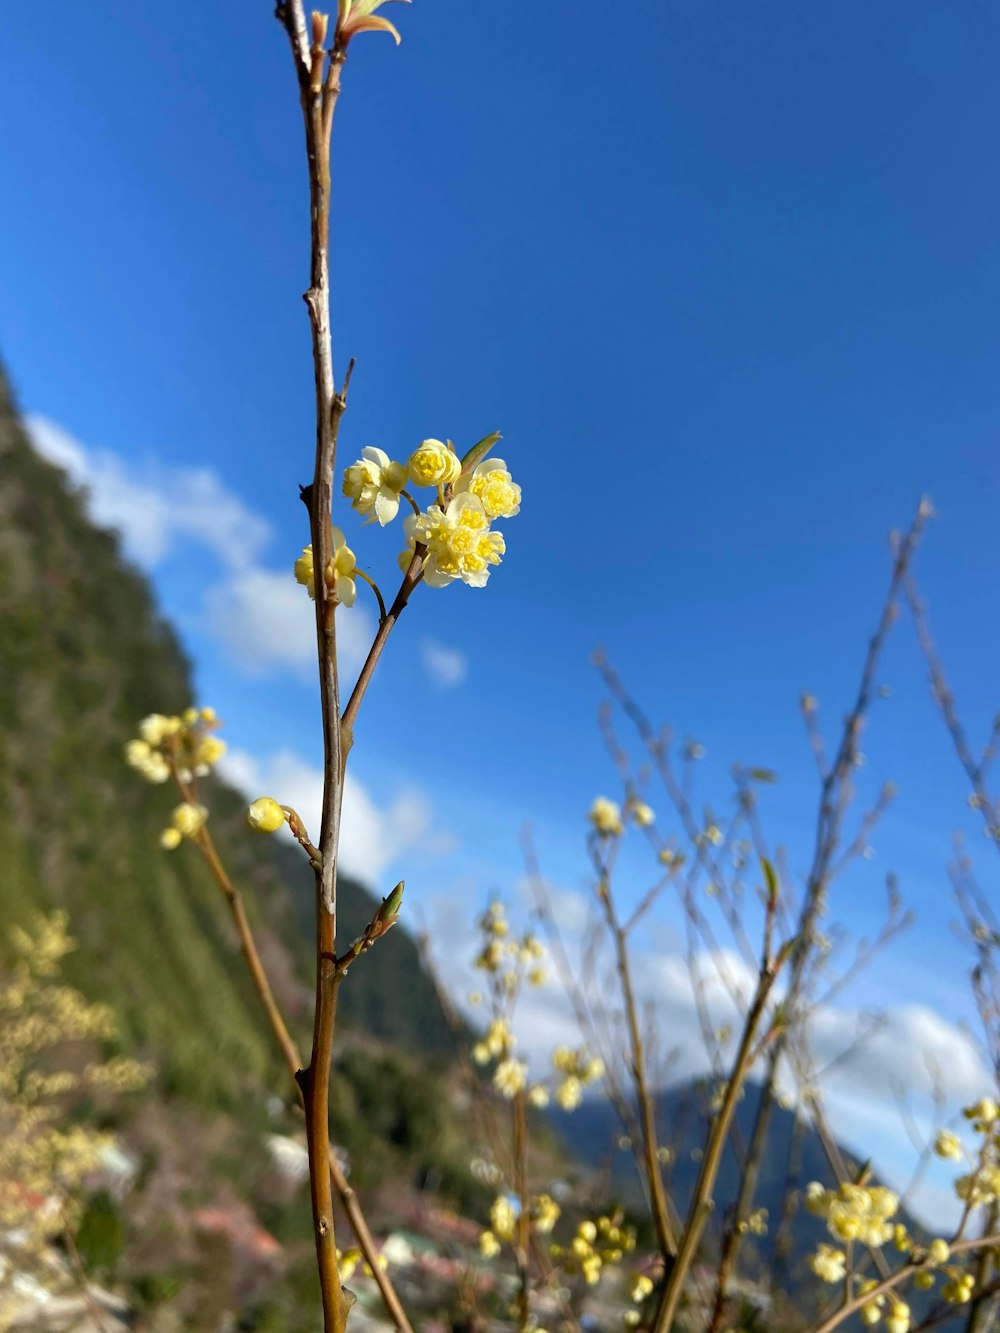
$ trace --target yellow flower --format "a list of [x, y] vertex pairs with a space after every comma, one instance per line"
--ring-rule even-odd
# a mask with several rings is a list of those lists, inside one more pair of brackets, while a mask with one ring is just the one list
[[294, 563], [294, 576], [297, 582], [306, 588], [311, 599], [315, 599], [315, 570], [312, 545], [303, 548], [302, 554]]
[[509, 1058], [499, 1063], [494, 1073], [493, 1080], [494, 1085], [504, 1098], [511, 1099], [525, 1087], [527, 1079], [527, 1068], [522, 1062]]
[[208, 813], [204, 806], [184, 802], [176, 807], [171, 817], [172, 826], [181, 836], [190, 838], [195, 836], [205, 824]]
[[930, 1244], [928, 1248], [928, 1261], [933, 1264], [938, 1265], [945, 1263], [950, 1255], [949, 1247], [946, 1241], [941, 1238], [936, 1238]]
[[182, 840], [182, 834], [174, 827], [168, 827], [161, 832], [160, 839], [160, 845], [165, 850], [174, 850], [179, 846]]
[[480, 500], [471, 494], [462, 494], [452, 499], [445, 508], [435, 504], [421, 515], [411, 515], [406, 519], [405, 530], [408, 540], [426, 546], [424, 580], [430, 587], [441, 588], [458, 579], [472, 587], [485, 587], [492, 566], [499, 564], [506, 548], [503, 535], [489, 530], [489, 519]]
[[945, 1130], [941, 1130], [935, 1139], [934, 1150], [937, 1155], [945, 1159], [961, 1160], [962, 1150], [958, 1137], [952, 1132]]
[[540, 1233], [546, 1234], [552, 1231], [561, 1214], [561, 1210], [558, 1204], [547, 1194], [542, 1194], [534, 1201], [533, 1218], [535, 1229]]
[[823, 1281], [830, 1283], [838, 1283], [844, 1279], [846, 1271], [846, 1256], [844, 1251], [833, 1247], [825, 1243], [820, 1243], [815, 1254], [809, 1260], [810, 1266], [815, 1275]]
[[637, 826], [641, 828], [649, 827], [653, 824], [655, 817], [654, 813], [650, 806], [638, 800], [633, 800], [630, 804], [630, 809], [634, 820]]
[[619, 805], [604, 796], [600, 796], [594, 800], [587, 817], [601, 836], [620, 835], [624, 829]]
[[152, 714], [143, 719], [139, 726], [139, 735], [150, 747], [159, 747], [168, 736], [176, 734], [180, 730], [181, 724], [180, 718], [156, 714]]
[[385, 452], [375, 447], [367, 447], [362, 450], [361, 458], [346, 469], [342, 491], [357, 512], [374, 519], [383, 527], [396, 517], [399, 506], [399, 494], [406, 484], [406, 471], [402, 464], [391, 461]]
[[[341, 528], [331, 525], [332, 556], [327, 568], [327, 585], [334, 588], [336, 600], [350, 608], [356, 602], [356, 583], [353, 576], [356, 569], [356, 556], [348, 545]], [[315, 566], [312, 546], [303, 548], [302, 556], [295, 562], [294, 570], [296, 581], [306, 587], [311, 599], [315, 599]]]
[[886, 1316], [885, 1323], [886, 1333], [907, 1333], [910, 1327], [911, 1315], [909, 1305], [892, 1296], [893, 1303], [890, 1313]]
[[520, 512], [521, 488], [512, 479], [504, 460], [493, 458], [484, 461], [477, 466], [472, 473], [461, 478], [456, 488], [456, 493], [471, 493], [481, 500], [486, 513], [490, 519], [514, 517]]
[[630, 1290], [630, 1298], [635, 1303], [641, 1303], [652, 1292], [654, 1284], [651, 1278], [644, 1274], [639, 1274], [633, 1278]]
[[455, 452], [446, 444], [434, 438], [423, 441], [407, 460], [406, 471], [410, 479], [416, 486], [431, 487], [444, 486], [456, 482], [461, 474], [461, 463]]
[[500, 1253], [501, 1247], [492, 1231], [486, 1230], [481, 1233], [479, 1240], [479, 1244], [480, 1252], [483, 1258], [488, 1259], [492, 1258]]
[[332, 559], [334, 588], [337, 601], [348, 607], [352, 607], [356, 600], [356, 583], [353, 576], [356, 569], [356, 558], [353, 551], [347, 546], [345, 536], [339, 527], [331, 526], [333, 556]]
[[510, 1200], [503, 1196], [498, 1196], [491, 1207], [490, 1214], [491, 1227], [494, 1234], [499, 1240], [510, 1242], [514, 1238], [517, 1216]]
[[548, 1090], [543, 1084], [538, 1084], [531, 1088], [528, 1094], [528, 1100], [532, 1106], [541, 1109], [547, 1107], [550, 1099]]
[[247, 822], [250, 828], [261, 833], [274, 833], [283, 826], [286, 816], [280, 805], [271, 797], [262, 797], [255, 800], [249, 807], [247, 813]]
[[582, 1084], [580, 1079], [571, 1074], [562, 1081], [556, 1091], [556, 1100], [564, 1111], [573, 1111], [579, 1106], [582, 1100]]
[[982, 1132], [993, 1125], [1000, 1116], [1000, 1107], [994, 1099], [987, 1097], [964, 1109], [963, 1113], [966, 1118], [973, 1121], [973, 1127], [978, 1132]]

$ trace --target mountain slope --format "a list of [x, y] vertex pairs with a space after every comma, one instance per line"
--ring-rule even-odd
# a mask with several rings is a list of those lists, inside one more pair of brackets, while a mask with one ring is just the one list
[[[70, 978], [88, 994], [112, 1003], [123, 1026], [123, 1045], [149, 1053], [167, 1085], [205, 1103], [231, 1102], [251, 1086], [272, 1085], [280, 1075], [218, 893], [191, 847], [165, 856], [156, 842], [172, 803], [168, 791], [138, 781], [122, 762], [122, 748], [143, 716], [153, 711], [178, 712], [192, 702], [188, 665], [174, 633], [158, 614], [146, 580], [123, 560], [116, 536], [94, 526], [61, 472], [35, 454], [22, 428], [6, 383], [0, 376], [0, 948], [8, 927], [38, 909], [64, 907], [81, 948], [69, 965]], [[243, 826], [244, 799], [215, 779], [208, 796], [214, 837], [235, 882], [243, 887], [290, 1019], [301, 1028], [307, 1016], [311, 961], [306, 940], [311, 924], [311, 876], [292, 848], [277, 848], [273, 863]], [[448, 1052], [451, 1041], [446, 1021], [411, 940], [398, 929], [358, 965], [345, 992], [344, 1021], [417, 1051]], [[375, 900], [357, 885], [345, 880], [340, 887], [345, 931], [359, 929], [372, 915]]]

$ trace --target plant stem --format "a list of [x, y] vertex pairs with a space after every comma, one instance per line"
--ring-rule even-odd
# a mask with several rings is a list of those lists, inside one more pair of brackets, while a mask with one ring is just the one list
[[[289, 1031], [270, 984], [239, 892], [233, 884], [219, 856], [206, 826], [193, 841], [208, 864], [213, 876], [229, 907], [252, 982], [265, 1011], [271, 1031], [281, 1050], [284, 1061], [294, 1081], [300, 1105], [305, 1106], [303, 1091], [296, 1076], [303, 1067], [303, 1057]], [[380, 1265], [378, 1251], [355, 1191], [348, 1181], [332, 1148], [329, 1157], [329, 1171], [333, 1187], [338, 1194], [358, 1243], [378, 1286], [388, 1313], [399, 1333], [412, 1333], [411, 1327], [388, 1273]]]
[[328, 59], [324, 47], [328, 22], [321, 15], [312, 15], [311, 44], [301, 0], [287, 0], [276, 11], [290, 39], [304, 117], [310, 196], [310, 285], [304, 297], [310, 317], [316, 405], [316, 446], [313, 482], [305, 491], [317, 577], [315, 603], [324, 753], [324, 781], [319, 863], [316, 869], [316, 983], [313, 1040], [309, 1067], [298, 1075], [305, 1103], [315, 1244], [321, 1287], [325, 1333], [343, 1333], [347, 1318], [338, 1269], [329, 1165], [331, 1147], [329, 1129], [330, 1080], [339, 980], [335, 963], [337, 862], [344, 776], [336, 647], [336, 597], [324, 576], [332, 556], [331, 512], [337, 439], [353, 363], [339, 393], [335, 393], [330, 316], [329, 259], [328, 253], [331, 182], [330, 140], [345, 53], [335, 42]]
[[529, 1269], [530, 1225], [527, 1180], [527, 1123], [526, 1098], [523, 1090], [518, 1090], [513, 1101], [513, 1158], [515, 1191], [519, 1201], [519, 1210], [516, 1225], [515, 1256], [518, 1273], [518, 1331], [522, 1333], [528, 1328], [530, 1317], [530, 1274]]
[[712, 1193], [721, 1164], [722, 1156], [738, 1097], [746, 1078], [755, 1049], [756, 1034], [778, 972], [768, 959], [762, 965], [754, 998], [746, 1019], [739, 1049], [736, 1056], [722, 1106], [712, 1125], [708, 1141], [675, 1261], [666, 1278], [659, 1304], [651, 1328], [651, 1333], [661, 1333], [672, 1328], [679, 1304], [684, 1282], [695, 1257], [697, 1246], [713, 1206]]
[[660, 1249], [667, 1264], [677, 1253], [677, 1241], [671, 1225], [659, 1158], [653, 1098], [650, 1091], [644, 1050], [633, 986], [625, 932], [617, 916], [611, 893], [609, 876], [603, 872], [597, 892], [614, 944], [617, 970], [624, 1003], [630, 1044], [633, 1080], [640, 1113], [646, 1178], [649, 1186], [651, 1207]]

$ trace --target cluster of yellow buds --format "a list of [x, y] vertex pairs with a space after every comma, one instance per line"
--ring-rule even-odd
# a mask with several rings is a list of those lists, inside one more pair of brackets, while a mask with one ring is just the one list
[[170, 823], [160, 834], [160, 844], [166, 850], [175, 850], [184, 838], [194, 838], [204, 826], [208, 816], [208, 810], [202, 805], [184, 801], [174, 809]]
[[601, 1216], [595, 1221], [589, 1219], [582, 1221], [568, 1247], [555, 1244], [550, 1247], [550, 1255], [570, 1275], [581, 1274], [589, 1285], [597, 1285], [605, 1269], [620, 1263], [626, 1255], [635, 1249], [635, 1233], [633, 1229], [622, 1224], [621, 1215], [611, 1216]]
[[[876, 1295], [861, 1307], [860, 1316], [863, 1323], [871, 1328], [884, 1319], [885, 1333], [908, 1333], [911, 1325], [911, 1311], [909, 1305], [893, 1292]], [[858, 1294], [862, 1295], [876, 1287], [877, 1283], [874, 1279], [868, 1279], [859, 1283]]]
[[[326, 568], [326, 585], [334, 594], [335, 601], [350, 607], [355, 604], [357, 592], [355, 577], [357, 562], [354, 552], [346, 543], [346, 539], [340, 528], [331, 525], [331, 557]], [[316, 590], [316, 578], [313, 548], [309, 545], [303, 549], [302, 555], [294, 562], [294, 574], [296, 581], [306, 588], [311, 599], [315, 600]]]
[[760, 1208], [751, 1213], [746, 1219], [741, 1219], [736, 1226], [739, 1234], [748, 1234], [760, 1237], [767, 1235], [769, 1212], [767, 1208]]
[[219, 723], [214, 710], [210, 708], [197, 709], [192, 707], [180, 715], [150, 714], [138, 726], [138, 736], [127, 743], [124, 750], [126, 762], [146, 780], [155, 784], [166, 782], [173, 772], [181, 783], [188, 784], [195, 778], [207, 776], [226, 752], [226, 743], [213, 734]]
[[484, 937], [483, 945], [475, 960], [475, 967], [492, 975], [500, 989], [512, 997], [519, 988], [522, 980], [533, 986], [543, 985], [548, 975], [542, 963], [546, 956], [545, 946], [532, 933], [527, 932], [518, 940], [509, 939], [510, 929], [502, 903], [493, 902], [479, 921], [478, 925]]
[[[988, 1097], [964, 1108], [963, 1116], [971, 1122], [973, 1130], [984, 1139], [978, 1163], [972, 1172], [959, 1177], [954, 1183], [957, 1196], [971, 1206], [990, 1205], [1000, 1199], [1000, 1158], [997, 1151], [1000, 1144], [1000, 1106], [994, 1099]], [[957, 1157], [963, 1152], [956, 1136], [941, 1131], [935, 1143], [935, 1150], [942, 1156]]]
[[[511, 1244], [515, 1239], [519, 1210], [516, 1200], [506, 1195], [499, 1195], [490, 1208], [490, 1227], [481, 1233], [479, 1240], [480, 1253], [486, 1259], [492, 1258], [499, 1254], [503, 1243]], [[543, 1193], [531, 1199], [527, 1212], [530, 1228], [539, 1234], [550, 1234], [562, 1213], [560, 1207], [550, 1195]]]
[[948, 1303], [960, 1305], [971, 1301], [975, 1285], [975, 1278], [972, 1273], [955, 1268], [949, 1268], [945, 1270], [951, 1279], [941, 1287], [941, 1296]]
[[812, 1182], [807, 1188], [806, 1205], [810, 1212], [826, 1219], [828, 1228], [833, 1237], [842, 1241], [857, 1241], [871, 1247], [880, 1247], [894, 1237], [894, 1227], [890, 1220], [898, 1211], [899, 1199], [895, 1193], [882, 1186], [867, 1186], [847, 1182], [841, 1183], [836, 1190], [827, 1190], [817, 1182]]
[[606, 796], [598, 796], [593, 802], [587, 814], [588, 820], [599, 837], [606, 838], [620, 836], [624, 831], [626, 820], [631, 819], [638, 828], [648, 828], [655, 822], [655, 814], [651, 807], [633, 794], [629, 796], [623, 807]]
[[[423, 579], [428, 586], [440, 588], [458, 580], [474, 587], [485, 586], [492, 568], [500, 563], [506, 549], [504, 537], [490, 527], [494, 520], [512, 518], [520, 512], [521, 491], [502, 459], [486, 456], [500, 438], [499, 433], [486, 437], [460, 458], [451, 442], [430, 438], [421, 442], [404, 463], [392, 460], [383, 450], [368, 446], [344, 474], [343, 492], [356, 512], [384, 527], [396, 518], [403, 497], [414, 507], [403, 526], [408, 547], [399, 555], [400, 568], [407, 569], [418, 545], [423, 549]], [[435, 490], [437, 499], [422, 510], [406, 489], [408, 483], [416, 487]], [[308, 575], [304, 568], [300, 581], [306, 582]], [[354, 571], [350, 570], [336, 571], [346, 576]]]
[[518, 1211], [512, 1198], [506, 1195], [498, 1195], [491, 1206], [490, 1213], [490, 1227], [481, 1233], [479, 1241], [480, 1251], [483, 1257], [488, 1259], [494, 1257], [500, 1252], [501, 1242], [511, 1244], [515, 1237]]
[[598, 1057], [590, 1055], [584, 1048], [572, 1049], [560, 1046], [552, 1053], [553, 1068], [560, 1077], [553, 1096], [564, 1111], [574, 1111], [580, 1104], [585, 1086], [602, 1078], [605, 1072], [604, 1062]]

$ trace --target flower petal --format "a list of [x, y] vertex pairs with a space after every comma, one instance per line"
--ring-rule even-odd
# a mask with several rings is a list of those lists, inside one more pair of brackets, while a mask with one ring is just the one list
[[379, 524], [384, 527], [395, 518], [399, 508], [399, 495], [389, 487], [380, 487], [374, 501], [374, 511]]

